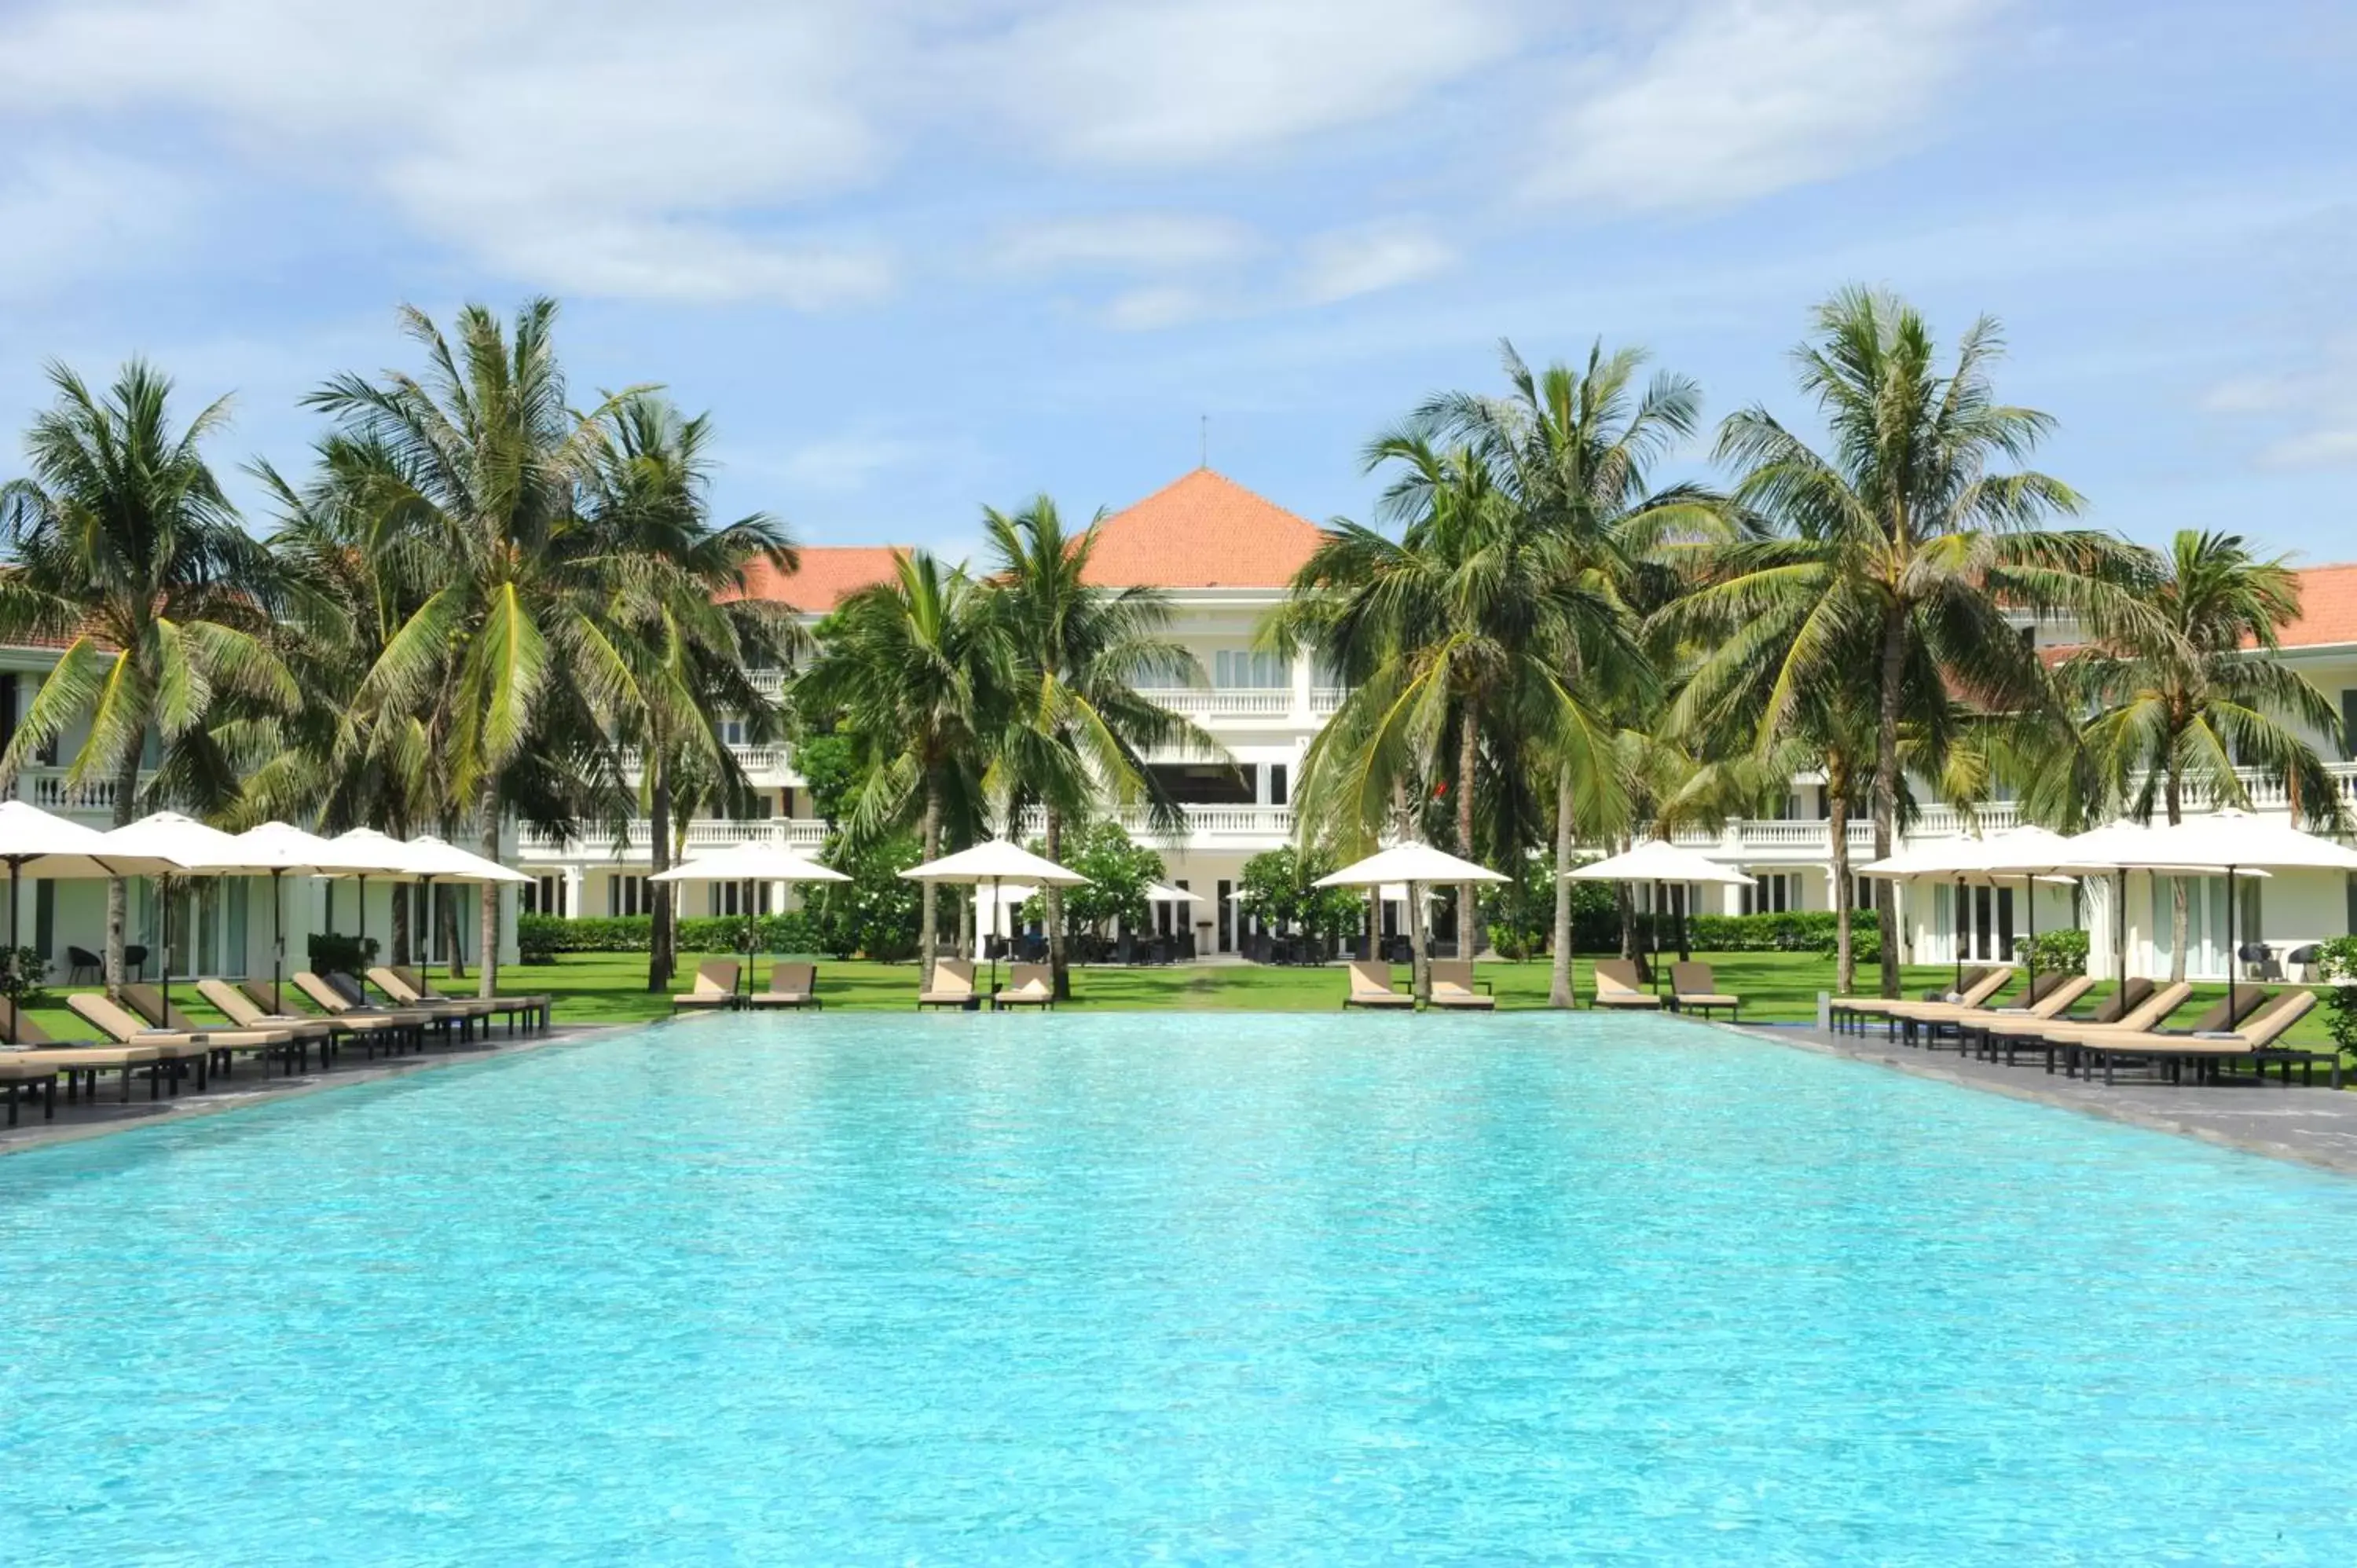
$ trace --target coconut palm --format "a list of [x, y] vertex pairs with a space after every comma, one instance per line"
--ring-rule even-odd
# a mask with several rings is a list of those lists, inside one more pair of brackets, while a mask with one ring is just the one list
[[[276, 577], [267, 553], [240, 525], [200, 450], [227, 417], [227, 400], [213, 402], [176, 432], [169, 413], [170, 380], [135, 360], [102, 396], [59, 363], [48, 367], [57, 403], [36, 419], [27, 441], [30, 474], [0, 489], [0, 529], [13, 558], [0, 576], [0, 638], [63, 646], [0, 761], [0, 775], [11, 780], [27, 762], [51, 750], [71, 724], [86, 720], [89, 732], [67, 768], [68, 786], [110, 786], [113, 823], [127, 824], [143, 803], [170, 800], [210, 811], [237, 796], [237, 758], [213, 731], [226, 718], [293, 707], [298, 699], [293, 678], [273, 644]], [[111, 988], [123, 982], [126, 892], [123, 880], [109, 882], [105, 967]], [[160, 768], [145, 793], [137, 779], [150, 736], [158, 742]]]
[[[1105, 587], [1087, 580], [1103, 512], [1078, 534], [1067, 532], [1054, 501], [1043, 494], [1012, 515], [985, 508], [985, 530], [992, 554], [991, 607], [1014, 669], [1006, 720], [995, 752], [995, 771], [1012, 814], [1034, 804], [1043, 811], [1047, 858], [1058, 859], [1064, 826], [1086, 821], [1101, 801], [1146, 807], [1156, 831], [1183, 832], [1186, 815], [1146, 761], [1148, 751], [1211, 757], [1225, 754], [1201, 729], [1142, 694], [1138, 684], [1200, 684], [1204, 677], [1193, 653], [1165, 635], [1170, 607], [1158, 589]], [[1055, 994], [1070, 994], [1061, 893], [1051, 887], [1046, 895]]]
[[[820, 653], [796, 684], [795, 701], [808, 717], [834, 724], [852, 742], [861, 779], [843, 829], [849, 843], [866, 843], [916, 817], [925, 861], [940, 857], [945, 839], [963, 843], [983, 836], [989, 817], [985, 780], [1009, 691], [1013, 666], [1004, 628], [990, 612], [987, 593], [963, 572], [920, 550], [896, 558], [893, 578], [848, 595], [820, 629]], [[938, 932], [937, 884], [921, 884], [920, 973], [931, 974]]]
[[[1462, 442], [1478, 455], [1491, 485], [1558, 541], [1569, 565], [1641, 612], [1676, 586], [1663, 566], [1666, 550], [1726, 534], [1723, 498], [1695, 483], [1652, 488], [1649, 476], [1652, 465], [1695, 430], [1701, 405], [1700, 387], [1688, 378], [1660, 372], [1639, 392], [1638, 379], [1649, 356], [1631, 347], [1607, 354], [1598, 339], [1581, 368], [1555, 361], [1534, 374], [1507, 341], [1500, 347], [1510, 395], [1443, 394], [1418, 409], [1414, 424], [1439, 439]], [[1553, 768], [1556, 864], [1566, 866], [1581, 832], [1598, 836], [1626, 830], [1612, 810], [1631, 800], [1626, 790], [1592, 800], [1580, 794], [1577, 781], [1594, 769], [1581, 758], [1597, 731], [1573, 730]], [[1571, 889], [1557, 885], [1551, 1005], [1571, 1007]], [[1643, 702], [1654, 684], [1609, 667], [1580, 671], [1580, 685]], [[1604, 650], [1620, 650], [1618, 639], [1593, 639]], [[1624, 730], [1639, 716], [1623, 713]]]
[[[585, 413], [569, 411], [551, 333], [557, 306], [545, 298], [526, 303], [507, 331], [487, 308], [468, 305], [459, 314], [455, 346], [423, 312], [404, 307], [401, 323], [428, 359], [423, 380], [394, 371], [373, 381], [354, 373], [339, 376], [305, 401], [336, 417], [349, 436], [376, 445], [391, 456], [393, 480], [376, 499], [384, 521], [419, 535], [430, 553], [429, 592], [390, 639], [362, 680], [356, 701], [381, 724], [406, 716], [428, 726], [439, 752], [442, 809], [474, 822], [484, 855], [497, 859], [504, 814], [562, 811], [571, 781], [612, 766], [610, 739], [630, 710], [636, 673], [618, 643], [610, 614], [615, 553], [584, 510], [607, 440], [606, 418], [624, 393]], [[499, 888], [485, 883], [478, 905], [481, 993], [494, 992], [499, 938]]]
[[[1738, 470], [1735, 501], [1772, 526], [1764, 534], [1716, 548], [1696, 590], [1667, 613], [1681, 631], [1709, 623], [1738, 629], [1728, 659], [1773, 662], [1759, 725], [1762, 735], [1783, 734], [1813, 691], [1863, 682], [1859, 701], [1872, 716], [1871, 801], [1877, 857], [1889, 854], [1902, 790], [1900, 736], [1910, 690], [1932, 677], [1981, 706], [2000, 711], [2033, 703], [2041, 688], [2041, 667], [2007, 617], [2067, 612], [2103, 625], [2133, 618], [2138, 552], [2103, 532], [2040, 526], [2081, 510], [2081, 497], [2060, 480], [2032, 470], [1993, 472], [1994, 464], [2024, 460], [2053, 425], [2050, 415], [1995, 402], [1987, 370], [2002, 348], [1996, 323], [1985, 317], [1968, 329], [1946, 371], [1921, 316], [1889, 295], [1849, 288], [1817, 308], [1815, 338], [1796, 351], [1801, 386], [1823, 413], [1832, 439], [1824, 456], [1758, 405], [1722, 424], [1717, 455]], [[1891, 907], [1880, 905], [1881, 991], [1897, 993], [1900, 950]]]
[[[2280, 559], [2258, 559], [2237, 534], [2179, 531], [2146, 594], [2151, 613], [2107, 628], [2057, 667], [2057, 679], [2073, 711], [2087, 714], [2079, 739], [2104, 801], [2142, 818], [2158, 807], [2171, 824], [2180, 822], [2189, 785], [2220, 804], [2249, 805], [2244, 769], [2255, 770], [2285, 787], [2297, 817], [2333, 829], [2346, 827], [2345, 811], [2324, 762], [2296, 725], [2341, 743], [2342, 725], [2330, 699], [2280, 657], [2279, 632], [2299, 614], [2298, 575]], [[2182, 979], [2188, 931], [2187, 882], [2178, 878], [2172, 907], [2172, 979]]]
[[[753, 683], [748, 665], [785, 668], [807, 640], [786, 606], [748, 595], [750, 571], [758, 564], [788, 574], [799, 564], [792, 544], [777, 521], [759, 512], [717, 528], [709, 521], [709, 416], [686, 417], [659, 395], [641, 392], [615, 399], [594, 488], [590, 521], [607, 558], [595, 571], [609, 584], [608, 617], [632, 674], [623, 733], [640, 744], [641, 809], [651, 826], [651, 869], [659, 873], [672, 865], [672, 835], [692, 804], [742, 800], [751, 789], [718, 724], [733, 714], [747, 743], [772, 741], [780, 734], [783, 709]], [[648, 989], [668, 988], [676, 966], [673, 884], [650, 883], [654, 893]]]
[[[1648, 678], [1612, 569], [1597, 564], [1581, 535], [1494, 482], [1491, 464], [1472, 447], [1438, 448], [1413, 424], [1370, 445], [1368, 467], [1397, 467], [1380, 510], [1404, 524], [1400, 538], [1342, 520], [1296, 576], [1289, 599], [1264, 633], [1275, 647], [1316, 647], [1350, 692], [1305, 756], [1298, 805], [1304, 840], [1322, 839], [1348, 858], [1399, 822], [1399, 798], [1438, 792], [1452, 802], [1459, 852], [1476, 854], [1477, 801], [1486, 782], [1494, 798], [1528, 776], [1536, 751], [1600, 820], [1625, 811], [1626, 792], [1611, 723], [1594, 675], [1608, 669], [1642, 685]], [[1469, 889], [1459, 889], [1459, 951], [1476, 948], [1475, 903]]]

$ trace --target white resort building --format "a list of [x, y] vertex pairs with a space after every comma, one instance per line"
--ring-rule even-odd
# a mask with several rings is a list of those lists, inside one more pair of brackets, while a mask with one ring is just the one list
[[[1246, 859], [1292, 841], [1291, 790], [1308, 744], [1340, 700], [1308, 660], [1285, 660], [1253, 648], [1255, 628], [1319, 540], [1316, 524], [1204, 467], [1107, 519], [1091, 566], [1093, 580], [1110, 586], [1153, 585], [1170, 598], [1176, 635], [1197, 653], [1208, 684], [1154, 693], [1209, 733], [1232, 757], [1233, 768], [1175, 757], [1158, 763], [1189, 824], [1175, 842], [1155, 837], [1140, 815], [1124, 824], [1164, 857], [1168, 880], [1200, 901], [1155, 907], [1159, 935], [1190, 924], [1199, 954], [1235, 953], [1243, 938], [1230, 897]], [[1752, 875], [1750, 883], [1707, 895], [1729, 914], [1832, 908], [1830, 848], [1822, 780], [1796, 776], [1780, 813], [1677, 839]], [[524, 834], [513, 841], [510, 862], [535, 877], [523, 907], [565, 917], [638, 914], [647, 910], [648, 836], [642, 823], [621, 850], [597, 834], [565, 845]], [[1907, 958], [1921, 962], [2000, 959], [2031, 923], [2019, 889], [1920, 886], [1898, 890]], [[224, 878], [195, 885], [175, 917], [174, 967], [178, 973], [267, 972], [271, 944], [267, 880]], [[2287, 655], [2357, 727], [2357, 564], [2303, 571], [2303, 618], [2284, 633]], [[749, 819], [695, 821], [687, 829], [688, 854], [752, 841], [818, 851], [828, 833], [785, 746], [741, 744], [738, 757], [761, 796]], [[2278, 953], [2357, 929], [2357, 881], [2330, 873], [2288, 873], [2242, 884], [2239, 933], [2255, 932]], [[103, 884], [44, 882], [27, 875], [18, 894], [21, 931], [66, 981], [74, 947], [95, 953], [102, 943]], [[760, 579], [754, 591], [787, 603], [815, 624], [846, 595], [890, 574], [893, 547], [805, 547], [797, 574]], [[2131, 966], [2147, 974], [2168, 969], [2171, 891], [2167, 878], [2136, 873], [2127, 880], [2126, 930]], [[353, 931], [361, 914], [350, 884], [288, 882], [287, 951], [299, 960], [309, 930]], [[61, 767], [29, 767], [14, 783], [16, 797], [103, 828], [110, 815], [109, 786], [66, 787]], [[2207, 878], [2192, 897], [2188, 973], [2214, 980], [2227, 974], [2223, 881]], [[0, 648], [0, 744], [56, 655], [53, 649]], [[1943, 805], [1925, 808], [1907, 842], [2016, 825], [2015, 808], [2001, 801], [1982, 809], [1972, 824]], [[2109, 955], [2115, 940], [2108, 890], [2092, 883], [2084, 914], [2098, 955]], [[735, 913], [737, 888], [690, 885], [682, 891], [683, 914]], [[2041, 888], [2035, 915], [2040, 931], [2072, 923], [2071, 894]], [[385, 935], [394, 897], [420, 897], [378, 885], [367, 889], [366, 930]], [[144, 884], [134, 906], [134, 940], [152, 946], [158, 922]], [[2357, 811], [2357, 767], [2335, 748], [2334, 783]], [[464, 950], [472, 953], [473, 889], [444, 890], [458, 908]], [[2256, 810], [2287, 811], [2280, 788], [2253, 779]], [[1872, 857], [1871, 825], [1849, 823], [1853, 863]], [[2040, 642], [2067, 640], [2067, 628], [2036, 628]], [[432, 929], [421, 900], [411, 929]]]

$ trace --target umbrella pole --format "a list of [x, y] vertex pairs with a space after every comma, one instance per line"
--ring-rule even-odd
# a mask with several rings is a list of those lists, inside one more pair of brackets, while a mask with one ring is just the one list
[[[9, 870], [9, 905], [10, 910], [8, 962], [13, 976], [16, 972], [19, 945], [19, 929], [18, 878], [23, 857], [11, 855], [8, 859]], [[18, 1025], [17, 1016], [21, 1004], [21, 993], [9, 997], [5, 1036], [6, 1043], [11, 1046], [17, 1044]]]
[[2236, 976], [2238, 951], [2235, 941], [2235, 866], [2228, 865], [2225, 869], [2225, 886], [2227, 901], [2226, 920], [2227, 1016], [2226, 1028], [2231, 1034], [2236, 1027]]
[[1657, 999], [1661, 993], [1659, 928], [1663, 885], [1657, 881], [1652, 886], [1652, 907], [1648, 912], [1649, 944], [1653, 991]]
[[285, 950], [283, 923], [283, 869], [274, 869], [272, 873], [274, 912], [274, 1012], [283, 1014], [283, 966]]
[[161, 932], [161, 980], [164, 1017], [159, 1022], [159, 1027], [168, 1024], [172, 1007], [171, 979], [172, 960], [171, 950], [171, 904], [170, 877], [158, 877], [157, 882], [158, 892], [162, 895]]
[[753, 991], [753, 971], [757, 959], [757, 933], [752, 913], [753, 908], [753, 882], [749, 878], [745, 881], [743, 908], [746, 920], [747, 961], [746, 965], [745, 988], [748, 1004]]
[[[366, 875], [362, 873], [358, 879], [358, 890], [356, 901], [359, 907], [357, 940], [360, 964], [364, 972], [367, 966], [365, 892]], [[364, 995], [365, 987], [363, 983], [362, 988]], [[361, 977], [355, 976], [356, 981]]]
[[1964, 988], [1963, 983], [1965, 941], [1964, 932], [1969, 916], [1966, 896], [1967, 888], [1965, 881], [1960, 877], [1956, 883], [1955, 913], [1953, 941], [1955, 973], [1954, 989], [1960, 993]]
[[996, 999], [998, 955], [997, 950], [1003, 902], [1000, 877], [993, 876], [992, 935], [989, 990], [992, 1007], [996, 1008]]

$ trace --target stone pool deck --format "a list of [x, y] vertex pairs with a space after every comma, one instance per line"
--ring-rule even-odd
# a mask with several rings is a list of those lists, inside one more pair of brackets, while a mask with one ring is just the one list
[[226, 1080], [216, 1078], [204, 1093], [187, 1092], [149, 1101], [145, 1082], [134, 1080], [128, 1102], [118, 1100], [117, 1079], [109, 1074], [95, 1099], [69, 1103], [59, 1095], [54, 1122], [44, 1122], [39, 1101], [20, 1096], [17, 1126], [0, 1125], [0, 1155], [169, 1122], [178, 1122], [280, 1100], [291, 1099], [468, 1062], [478, 1062], [577, 1041], [611, 1032], [615, 1026], [558, 1026], [544, 1034], [509, 1036], [500, 1031], [468, 1045], [372, 1060], [350, 1053], [332, 1070], [264, 1077], [260, 1063], [241, 1061], [237, 1076]]
[[1936, 1051], [1885, 1040], [1878, 1026], [1863, 1035], [1834, 1035], [1813, 1028], [1743, 1026], [1738, 1032], [1784, 1045], [1872, 1063], [1921, 1077], [2041, 1103], [2268, 1156], [2357, 1176], [2357, 1093], [2299, 1085], [2297, 1071], [2289, 1087], [2271, 1079], [2263, 1085], [2244, 1080], [2193, 1088], [2151, 1083], [2104, 1083], [2046, 1073], [2042, 1060], [2009, 1066], [1959, 1054], [1953, 1046]]

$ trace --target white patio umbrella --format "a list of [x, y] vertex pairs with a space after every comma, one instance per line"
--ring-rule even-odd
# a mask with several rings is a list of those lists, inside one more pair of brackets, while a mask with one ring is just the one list
[[749, 993], [756, 950], [756, 924], [753, 916], [752, 885], [759, 882], [850, 881], [847, 875], [782, 847], [759, 843], [744, 843], [690, 859], [649, 877], [650, 882], [673, 883], [703, 882], [742, 882], [745, 886], [747, 958], [744, 980]]
[[[1385, 884], [1401, 884], [1412, 923], [1422, 917], [1415, 904], [1419, 886], [1502, 882], [1510, 879], [1486, 867], [1419, 843], [1406, 843], [1383, 850], [1315, 881], [1314, 887], [1372, 886], [1381, 889]], [[1371, 926], [1369, 953], [1375, 955], [1375, 939]], [[1422, 995], [1423, 981], [1419, 975], [1415, 983]]]
[[2235, 930], [2237, 878], [2296, 870], [2357, 872], [2357, 850], [2280, 822], [2227, 808], [2172, 825], [2119, 824], [2071, 841], [2074, 853], [2084, 854], [2087, 840], [2097, 840], [2096, 850], [2137, 854], [2148, 864], [2123, 860], [2123, 868], [2200, 874], [2222, 873], [2226, 882], [2226, 934], [2229, 1031], [2236, 1026], [2235, 966], [2240, 957]]
[[[161, 811], [100, 835], [104, 854], [145, 857], [165, 864], [157, 876], [268, 875], [272, 866], [255, 863], [236, 837], [178, 812]], [[171, 897], [160, 898], [160, 979], [165, 1012], [168, 1017], [172, 1006], [171, 938]]]
[[[900, 876], [912, 880], [992, 887], [992, 937], [997, 937], [1003, 886], [1009, 882], [1041, 886], [1086, 886], [1091, 879], [1002, 839], [985, 843], [902, 872]], [[994, 950], [991, 963], [990, 991], [996, 994], [998, 962]], [[931, 984], [931, 976], [925, 976], [922, 983]]]
[[428, 888], [429, 908], [431, 885], [437, 880], [457, 884], [531, 885], [533, 877], [493, 860], [452, 844], [436, 835], [421, 835], [405, 842], [408, 866], [417, 874], [417, 879]]
[[[1663, 884], [1745, 886], [1754, 878], [1694, 850], [1682, 848], [1662, 839], [1651, 839], [1627, 852], [1560, 873], [1564, 880], [1656, 885], [1656, 918], [1648, 923], [1656, 994], [1660, 991], [1658, 922], [1659, 888]], [[1569, 964], [1576, 971], [1576, 956]]]
[[366, 847], [342, 844], [283, 822], [270, 822], [234, 836], [250, 865], [267, 867], [271, 878], [274, 935], [274, 1011], [283, 1013], [283, 970], [285, 952], [283, 909], [283, 880], [285, 875], [361, 876], [391, 869], [386, 854]]
[[[2127, 977], [2126, 875], [2131, 870], [2181, 875], [2227, 875], [2229, 882], [2229, 922], [2233, 914], [2232, 883], [2235, 871], [2224, 862], [2197, 858], [2216, 847], [2215, 840], [2198, 843], [2181, 835], [2183, 829], [2121, 820], [2066, 839], [2068, 857], [2059, 868], [2083, 875], [2115, 875], [2119, 896], [2114, 920], [2118, 981], [2124, 985]], [[2241, 875], [2261, 876], [2267, 874], [2252, 863], [2244, 867]], [[2229, 1008], [2233, 1013], [2231, 937], [2230, 929]]]
[[410, 843], [371, 828], [354, 828], [328, 841], [340, 853], [378, 863], [368, 870], [354, 872], [357, 888], [357, 937], [365, 956], [366, 929], [365, 901], [366, 882], [371, 877], [393, 883], [414, 883], [425, 879], [412, 865], [413, 853]]
[[[17, 800], [0, 801], [0, 857], [8, 866], [9, 932], [10, 964], [19, 945], [18, 878], [27, 866], [43, 879], [85, 879], [148, 875], [178, 868], [170, 862], [109, 850], [102, 832]], [[16, 1043], [16, 1010], [10, 1006], [1, 1033], [10, 1046]]]
[[1151, 882], [1146, 890], [1145, 897], [1149, 903], [1171, 902], [1203, 902], [1200, 896], [1189, 890]]
[[1857, 868], [1857, 875], [1894, 881], [1954, 881], [1959, 896], [1958, 937], [1955, 946], [1956, 980], [1961, 990], [1964, 959], [1962, 897], [1964, 887], [1982, 881], [1990, 885], [2019, 878], [2025, 882], [2029, 940], [2034, 944], [2036, 934], [2034, 886], [2037, 881], [2067, 882], [2071, 879], [2055, 874], [2069, 858], [2068, 840], [2041, 827], [2029, 826], [1985, 837], [1971, 835], [1931, 839]]

